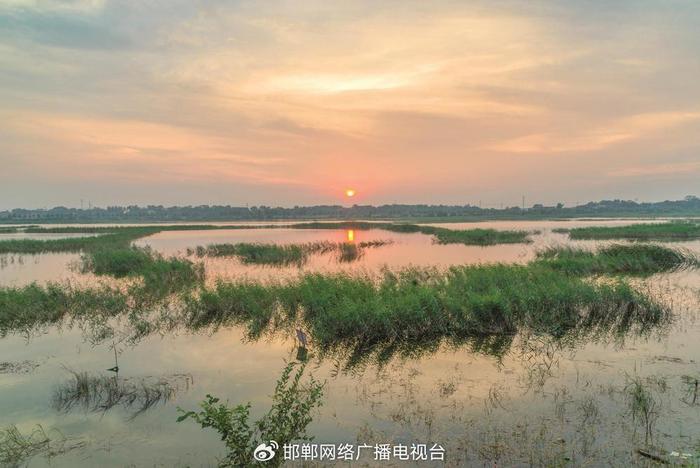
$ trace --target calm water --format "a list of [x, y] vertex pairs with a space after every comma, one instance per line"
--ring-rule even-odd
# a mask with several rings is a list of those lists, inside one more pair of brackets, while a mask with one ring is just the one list
[[[700, 377], [700, 305], [700, 271], [686, 271], [634, 281], [673, 305], [675, 321], [644, 336], [589, 336], [584, 332], [566, 342], [542, 337], [515, 337], [497, 357], [470, 342], [458, 347], [443, 346], [411, 357], [394, 356], [381, 366], [370, 361], [350, 368], [342, 356], [320, 358], [312, 355], [310, 369], [317, 378], [327, 381], [324, 402], [309, 430], [318, 443], [439, 443], [447, 447], [448, 466], [483, 465], [486, 460], [498, 460], [504, 465], [535, 463], [553, 454], [576, 455], [573, 463], [593, 465], [608, 464], [627, 466], [635, 460], [630, 454], [645, 441], [641, 427], [634, 433], [623, 390], [632, 375], [655, 378], [659, 403], [656, 444], [664, 449], [698, 453], [700, 437], [700, 400], [694, 405], [683, 376]], [[269, 397], [285, 361], [294, 360], [297, 352], [294, 336], [268, 336], [256, 341], [246, 339], [244, 329], [230, 328], [211, 333], [195, 333], [181, 329], [129, 342], [118, 335], [109, 340], [96, 339], [94, 330], [67, 324], [30, 335], [12, 335], [0, 338], [0, 361], [16, 367], [0, 366], [0, 425], [15, 424], [25, 432], [39, 425], [57, 431], [82, 446], [52, 459], [34, 457], [28, 466], [214, 466], [224, 449], [216, 433], [189, 422], [176, 424], [177, 406], [193, 410], [208, 392], [234, 403], [252, 402], [254, 418], [269, 409]], [[417, 265], [449, 266], [455, 264], [495, 262], [526, 262], [540, 246], [568, 243], [567, 236], [550, 232], [552, 228], [626, 223], [630, 221], [609, 221], [511, 222], [444, 224], [449, 228], [489, 227], [540, 231], [532, 244], [485, 247], [434, 244], [429, 236], [381, 231], [345, 231], [272, 229], [166, 232], [136, 241], [169, 255], [186, 255], [186, 249], [209, 243], [347, 241], [392, 240], [392, 244], [367, 250], [359, 261], [341, 265], [330, 255], [313, 255], [304, 266], [279, 268], [245, 265], [233, 259], [206, 259], [207, 281], [244, 276], [263, 279], [289, 277], [302, 271], [369, 270]], [[114, 346], [118, 353], [119, 377], [135, 383], [165, 381], [174, 390], [170, 399], [136, 415], [134, 408], [117, 407], [97, 412], [78, 407], [59, 411], [53, 403], [57, 389], [72, 378], [70, 371], [112, 376], [107, 369], [115, 365]], [[68, 281], [86, 284], [101, 280], [77, 271], [78, 254], [6, 255], [0, 264], [0, 284], [16, 286], [36, 282]], [[700, 242], [674, 244], [700, 253]]]

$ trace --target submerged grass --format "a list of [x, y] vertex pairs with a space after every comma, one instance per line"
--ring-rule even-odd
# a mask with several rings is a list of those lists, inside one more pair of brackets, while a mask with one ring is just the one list
[[625, 226], [603, 227], [604, 226], [573, 228], [568, 231], [571, 239], [616, 239], [680, 241], [700, 238], [700, 224], [688, 221], [686, 222], [650, 223], [642, 224], [636, 224]]
[[67, 412], [79, 407], [86, 411], [106, 412], [117, 406], [132, 411], [131, 419], [139, 415], [158, 404], [163, 404], [169, 401], [180, 391], [189, 387], [191, 377], [184, 375], [178, 375], [168, 378], [161, 378], [157, 379], [147, 378], [135, 380], [121, 378], [117, 376], [91, 375], [86, 372], [69, 371], [72, 375], [71, 379], [55, 388], [52, 397], [52, 407], [58, 411]]
[[536, 263], [568, 274], [581, 275], [606, 274], [620, 274], [643, 275], [673, 271], [681, 269], [700, 266], [700, 260], [691, 252], [679, 249], [673, 249], [662, 246], [649, 244], [639, 244], [629, 245], [615, 244], [594, 251], [573, 247], [551, 247], [538, 251]]

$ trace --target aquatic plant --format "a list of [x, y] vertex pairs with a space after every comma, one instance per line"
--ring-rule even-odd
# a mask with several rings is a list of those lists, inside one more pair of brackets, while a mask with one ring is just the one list
[[257, 264], [281, 266], [290, 265], [302, 266], [311, 254], [323, 254], [331, 252], [337, 252], [337, 259], [341, 262], [347, 262], [356, 260], [362, 256], [363, 249], [380, 247], [392, 243], [388, 240], [377, 240], [355, 243], [337, 243], [326, 241], [292, 244], [243, 243], [231, 244], [210, 244], [205, 247], [201, 246], [187, 250], [188, 255], [195, 255], [199, 257], [237, 257], [245, 264]]
[[160, 378], [127, 379], [116, 376], [91, 375], [86, 372], [79, 372], [67, 369], [73, 375], [71, 379], [55, 388], [52, 397], [52, 407], [58, 411], [67, 412], [79, 407], [86, 411], [101, 412], [106, 412], [116, 407], [134, 410], [131, 416], [132, 419], [158, 404], [165, 404], [181, 391], [189, 388], [191, 377], [187, 375], [178, 375]]
[[537, 265], [483, 265], [454, 267], [444, 272], [414, 268], [396, 272], [386, 271], [379, 279], [366, 274], [337, 273], [331, 274], [308, 273], [284, 282], [261, 284], [248, 281], [220, 282], [213, 288], [189, 299], [187, 305], [190, 326], [197, 328], [238, 323], [250, 324], [258, 335], [260, 330], [299, 320], [310, 333], [315, 344], [322, 349], [341, 348], [359, 351], [373, 348], [379, 351], [415, 347], [423, 343], [434, 345], [442, 339], [462, 340], [493, 335], [512, 336], [523, 327], [541, 333], [561, 335], [585, 323], [587, 330], [621, 328], [636, 324], [644, 328], [660, 323], [668, 314], [666, 308], [638, 292], [622, 280], [600, 283], [592, 282]]
[[364, 252], [364, 248], [354, 243], [341, 243], [338, 247], [338, 253], [337, 258], [338, 262], [345, 263], [349, 263], [358, 260], [362, 256]]
[[32, 431], [26, 434], [22, 433], [15, 425], [11, 425], [3, 429], [0, 429], [0, 461], [3, 465], [12, 467], [19, 466], [28, 459], [37, 455], [43, 455], [49, 458], [86, 445], [83, 441], [72, 440], [67, 438], [57, 430], [47, 432], [41, 425], [37, 425]]
[[620, 239], [643, 240], [663, 240], [674, 241], [694, 239], [700, 238], [700, 223], [688, 221], [674, 221], [663, 223], [653, 223], [635, 224], [624, 226], [603, 226], [574, 228], [569, 231], [569, 235], [571, 239]]
[[654, 429], [660, 413], [660, 403], [658, 399], [655, 395], [649, 383], [644, 381], [638, 376], [628, 377], [628, 382], [624, 390], [628, 408], [634, 423], [641, 423], [645, 431], [645, 444], [653, 443]]
[[[626, 332], [632, 327], [648, 330], [665, 322], [669, 310], [620, 279], [603, 282], [588, 281], [581, 276], [595, 273], [652, 272], [688, 259], [684, 256], [658, 246], [613, 246], [596, 253], [550, 249], [528, 265], [468, 265], [441, 271], [429, 268], [412, 268], [375, 275], [367, 273], [308, 273], [287, 280], [262, 283], [246, 279], [218, 283], [213, 287], [203, 287], [201, 268], [185, 259], [166, 259], [148, 249], [97, 250], [84, 253], [85, 267], [97, 273], [141, 279], [121, 289], [105, 286], [81, 289], [66, 285], [31, 285], [20, 288], [0, 288], [0, 333], [23, 331], [69, 319], [84, 324], [97, 341], [111, 336], [107, 322], [110, 317], [127, 314], [135, 337], [142, 337], [164, 326], [174, 327], [180, 324], [195, 329], [240, 324], [247, 326], [250, 338], [301, 322], [323, 353], [342, 352], [349, 362], [357, 362], [372, 352], [379, 356], [416, 353], [437, 348], [441, 342], [470, 345], [476, 350], [497, 355], [507, 349], [515, 332], [528, 330], [553, 336], [581, 337], [585, 334]], [[163, 324], [153, 323], [144, 317], [169, 297], [169, 318]], [[644, 259], [632, 262], [628, 257]]]
[[8, 361], [0, 362], [0, 374], [27, 374], [33, 372], [40, 365], [36, 361], [24, 360], [22, 361], [12, 362]]
[[593, 251], [575, 247], [565, 246], [550, 247], [537, 252], [536, 263], [570, 274], [584, 275], [601, 274], [649, 274], [672, 271], [684, 268], [700, 266], [700, 262], [695, 254], [689, 251], [648, 244], [637, 244], [629, 245], [615, 244]]
[[398, 223], [374, 222], [310, 222], [293, 224], [289, 227], [296, 229], [346, 229], [361, 230], [380, 229], [400, 233], [420, 233], [434, 236], [437, 242], [442, 244], [459, 243], [469, 245], [491, 245], [511, 243], [530, 243], [529, 232], [518, 230], [506, 230], [484, 229], [479, 228], [466, 230], [450, 229], [435, 226]]
[[309, 253], [315, 250], [317, 246], [310, 244], [275, 244], [253, 243], [240, 243], [236, 244], [217, 244], [211, 245], [206, 248], [206, 254], [210, 256], [234, 256], [239, 258], [243, 263], [250, 264], [289, 265], [293, 264], [300, 265], [305, 261]]
[[202, 264], [195, 264], [186, 259], [175, 257], [165, 258], [160, 254], [148, 248], [130, 247], [131, 248], [113, 249], [102, 248], [84, 253], [82, 257], [82, 270], [92, 272], [98, 275], [108, 275], [116, 278], [131, 277], [139, 277], [143, 279], [143, 286], [135, 288], [135, 296], [153, 298], [159, 298], [177, 291], [187, 290], [193, 286], [202, 282], [204, 278], [204, 270]]
[[682, 375], [681, 379], [684, 389], [683, 388], [684, 397], [680, 399], [689, 406], [696, 406], [700, 401], [699, 397], [700, 391], [700, 378], [694, 376], [686, 375]]
[[99, 317], [112, 317], [130, 310], [129, 297], [119, 290], [108, 286], [80, 289], [71, 286], [53, 283], [43, 286], [32, 284], [22, 287], [8, 287], [0, 288], [0, 336], [4, 336], [10, 331], [26, 331], [44, 325], [57, 323], [67, 316], [76, 319], [80, 318], [99, 319]]
[[[38, 234], [44, 233], [67, 234], [93, 234], [90, 236], [43, 240], [37, 239], [0, 239], [0, 253], [36, 253], [59, 252], [81, 252], [99, 249], [113, 250], [128, 248], [134, 240], [165, 231], [213, 230], [250, 228], [246, 226], [187, 225], [186, 225], [157, 225], [153, 226], [130, 226], [126, 227], [112, 226], [35, 227], [26, 228], [24, 232]], [[257, 229], [264, 226], [256, 226]]]
[[220, 402], [220, 399], [209, 395], [200, 405], [202, 409], [198, 412], [177, 409], [181, 414], [177, 419], [178, 423], [190, 418], [205, 428], [212, 428], [218, 431], [228, 451], [225, 459], [220, 462], [221, 467], [237, 466], [280, 466], [284, 460], [281, 455], [272, 458], [268, 461], [260, 463], [253, 458], [254, 449], [261, 444], [275, 441], [280, 448], [292, 441], [310, 441], [314, 439], [305, 432], [312, 421], [312, 412], [321, 405], [324, 385], [311, 377], [306, 384], [301, 384], [306, 365], [301, 363], [293, 376], [294, 363], [290, 363], [285, 366], [276, 385], [272, 400], [272, 407], [262, 418], [253, 423], [249, 422], [251, 403], [243, 404], [232, 407]]

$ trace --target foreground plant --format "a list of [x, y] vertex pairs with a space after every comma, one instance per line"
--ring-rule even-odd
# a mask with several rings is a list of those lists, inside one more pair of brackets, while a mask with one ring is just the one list
[[300, 365], [293, 376], [294, 363], [289, 363], [285, 367], [276, 385], [273, 397], [273, 405], [265, 416], [253, 423], [249, 422], [251, 403], [231, 407], [210, 395], [200, 404], [202, 410], [198, 412], [179, 410], [182, 414], [176, 421], [181, 422], [187, 419], [192, 419], [204, 428], [212, 428], [218, 431], [228, 450], [226, 457], [220, 463], [221, 467], [276, 466], [280, 466], [283, 460], [280, 454], [263, 464], [258, 463], [252, 456], [257, 445], [274, 441], [281, 447], [290, 442], [300, 440], [309, 441], [313, 439], [305, 430], [312, 421], [311, 412], [321, 404], [324, 384], [318, 382], [311, 377], [306, 385], [302, 384], [302, 379], [305, 369], [305, 364]]

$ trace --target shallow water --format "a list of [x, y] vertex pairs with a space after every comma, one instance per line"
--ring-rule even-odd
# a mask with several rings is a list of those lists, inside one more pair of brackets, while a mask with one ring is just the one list
[[[583, 331], [576, 339], [557, 340], [550, 337], [519, 336], [498, 355], [474, 350], [475, 342], [452, 348], [444, 344], [411, 357], [393, 356], [381, 365], [371, 360], [350, 368], [344, 356], [317, 356], [311, 343], [311, 373], [327, 383], [323, 403], [309, 430], [318, 443], [440, 443], [446, 447], [448, 466], [533, 464], [543, 460], [571, 458], [574, 465], [626, 465], [644, 461], [630, 454], [645, 443], [641, 425], [635, 433], [623, 390], [633, 376], [653, 377], [666, 383], [655, 386], [659, 404], [654, 444], [666, 449], [697, 453], [700, 449], [700, 401], [694, 405], [682, 376], [700, 377], [700, 271], [683, 271], [634, 281], [673, 306], [675, 321], [646, 335], [590, 336]], [[112, 339], [95, 339], [95, 330], [64, 325], [28, 335], [18, 334], [0, 338], [0, 362], [33, 364], [18, 371], [0, 372], [0, 426], [15, 424], [25, 433], [40, 424], [46, 429], [57, 429], [73, 443], [86, 444], [49, 460], [40, 456], [31, 459], [28, 466], [214, 466], [224, 449], [216, 433], [190, 422], [176, 423], [178, 406], [192, 410], [209, 393], [234, 403], [251, 401], [254, 419], [269, 409], [269, 397], [285, 361], [296, 359], [295, 337], [277, 334], [251, 342], [240, 327], [199, 334], [185, 329], [152, 334], [131, 343], [119, 334]], [[393, 240], [390, 245], [369, 249], [356, 263], [339, 263], [330, 255], [313, 255], [304, 266], [279, 268], [245, 265], [234, 259], [206, 259], [208, 280], [243, 276], [272, 279], [305, 271], [370, 270], [416, 265], [444, 266], [467, 263], [528, 261], [541, 246], [568, 242], [566, 236], [550, 232], [552, 228], [605, 224], [600, 221], [447, 224], [443, 226], [539, 230], [532, 243], [481, 247], [433, 244], [431, 236], [374, 231], [261, 229], [249, 230], [164, 232], [136, 242], [169, 255], [185, 255], [187, 248], [210, 243], [346, 241]], [[71, 379], [70, 370], [113, 376], [107, 369], [115, 365], [114, 347], [118, 352], [119, 377], [136, 382], [164, 378], [174, 386], [174, 396], [134, 417], [135, 408], [120, 406], [97, 412], [80, 408], [60, 412], [52, 404], [57, 387]], [[69, 253], [28, 256], [0, 268], [0, 284], [16, 285], [53, 280], [96, 281], [68, 266], [80, 257]], [[700, 253], [700, 241], [674, 244]], [[577, 244], [598, 245], [593, 240]]]

